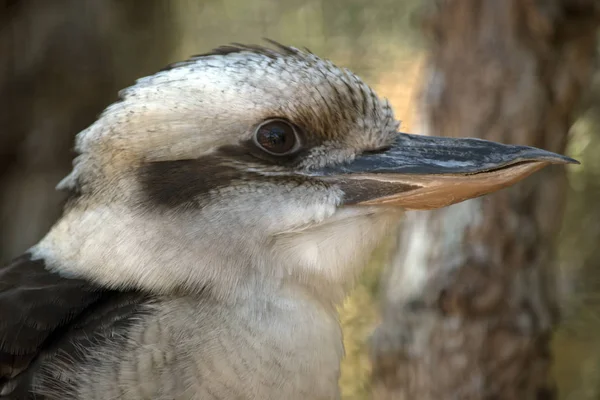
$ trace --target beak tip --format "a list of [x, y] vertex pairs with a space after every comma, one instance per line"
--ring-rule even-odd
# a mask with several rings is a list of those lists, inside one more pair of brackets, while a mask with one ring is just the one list
[[535, 148], [527, 147], [525, 158], [531, 157], [532, 160], [538, 161], [547, 162], [551, 164], [573, 164], [578, 165], [582, 163], [570, 157], [548, 151]]
[[568, 164], [581, 165], [581, 161], [580, 163], [579, 161], [569, 157], [564, 157], [566, 158], [565, 163]]
[[579, 161], [569, 157], [560, 155], [558, 157], [554, 157], [554, 160], [550, 161], [553, 163], [558, 164], [570, 164], [579, 165], [581, 164]]

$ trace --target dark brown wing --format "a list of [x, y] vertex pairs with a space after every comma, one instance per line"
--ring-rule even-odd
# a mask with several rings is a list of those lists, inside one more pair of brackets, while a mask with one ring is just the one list
[[28, 398], [29, 381], [34, 371], [40, 364], [39, 360], [43, 354], [44, 362], [49, 362], [59, 349], [75, 363], [80, 356], [75, 349], [80, 349], [93, 344], [97, 346], [101, 338], [108, 330], [120, 327], [146, 298], [142, 294], [131, 292], [122, 292], [106, 290], [85, 280], [67, 278], [46, 269], [43, 260], [32, 260], [30, 255], [25, 254], [6, 266], [0, 268], [0, 399]]

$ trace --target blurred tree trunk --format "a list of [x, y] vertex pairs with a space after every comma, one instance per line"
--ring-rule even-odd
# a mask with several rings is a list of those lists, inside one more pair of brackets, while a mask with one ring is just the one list
[[[431, 213], [409, 213], [400, 234], [400, 247], [386, 281], [382, 323], [372, 337], [373, 393], [375, 399], [462, 399], [555, 399], [557, 395], [551, 374], [550, 340], [559, 317], [553, 270], [554, 242], [561, 222], [566, 184], [564, 167], [548, 167], [513, 188]], [[422, 114], [424, 134], [480, 137], [507, 143], [535, 146], [564, 154], [569, 129], [580, 98], [589, 83], [593, 67], [599, 11], [598, 1], [590, 0], [438, 0], [434, 4], [425, 20], [425, 28], [433, 40], [424, 93]]]
[[55, 185], [70, 171], [74, 135], [93, 122], [101, 110], [117, 98], [117, 91], [141, 75], [154, 72], [168, 63], [173, 30], [170, 22], [169, 3], [161, 0], [51, 0], [0, 0], [0, 264], [17, 255], [36, 242], [43, 235], [59, 216], [65, 195], [54, 190]]

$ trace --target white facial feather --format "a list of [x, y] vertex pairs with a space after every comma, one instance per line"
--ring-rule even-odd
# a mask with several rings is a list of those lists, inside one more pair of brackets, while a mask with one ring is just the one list
[[196, 158], [219, 146], [238, 142], [251, 136], [256, 123], [272, 117], [286, 117], [293, 121], [300, 109], [310, 113], [316, 118], [340, 117], [339, 129], [345, 133], [335, 138], [338, 144], [329, 150], [339, 151], [344, 146], [344, 157], [368, 148], [378, 148], [392, 140], [399, 125], [387, 100], [377, 98], [373, 91], [355, 75], [313, 55], [294, 50], [294, 55], [279, 55], [274, 58], [250, 51], [243, 51], [226, 55], [212, 55], [185, 62], [178, 66], [138, 80], [135, 85], [120, 92], [122, 100], [108, 107], [98, 121], [78, 135], [75, 149], [81, 154], [76, 159], [74, 171], [60, 183], [60, 188], [68, 188], [91, 179], [109, 179], [142, 162]]
[[[83, 192], [82, 200], [71, 207], [43, 240], [31, 250], [35, 257], [44, 258], [50, 267], [65, 275], [82, 276], [109, 287], [136, 287], [163, 293], [181, 289], [198, 291], [208, 286], [221, 299], [253, 297], [257, 290], [269, 290], [289, 281], [316, 286], [327, 286], [320, 289], [324, 296], [339, 300], [345, 288], [385, 234], [389, 233], [398, 220], [398, 213], [387, 210], [338, 208], [343, 195], [336, 187], [276, 181], [233, 185], [212, 193], [210, 201], [199, 208], [150, 209], [143, 204], [142, 188], [137, 175], [140, 166], [150, 162], [196, 159], [220, 147], [250, 139], [258, 122], [275, 117], [304, 122], [322, 136], [321, 144], [312, 149], [297, 168], [306, 168], [351, 160], [359, 152], [387, 145], [394, 137], [398, 124], [387, 101], [379, 99], [368, 86], [353, 74], [313, 55], [293, 49], [282, 53], [249, 50], [200, 57], [138, 81], [136, 85], [121, 92], [123, 100], [108, 107], [97, 122], [78, 135], [76, 148], [79, 153], [72, 172], [59, 186], [63, 188], [75, 188]], [[258, 169], [264, 177], [281, 177], [280, 172]]]
[[[343, 346], [335, 309], [378, 244], [397, 227], [400, 210], [382, 207], [342, 207], [345, 194], [340, 187], [309, 175], [308, 169], [351, 161], [358, 154], [388, 145], [395, 137], [398, 124], [388, 103], [350, 72], [317, 57], [294, 49], [276, 51], [250, 49], [196, 58], [139, 81], [121, 93], [123, 100], [109, 107], [95, 123], [77, 136], [77, 156], [72, 173], [58, 186], [78, 192], [47, 236], [31, 249], [33, 258], [43, 258], [46, 267], [63, 275], [87, 279], [106, 288], [140, 289], [155, 295], [124, 337], [110, 337], [104, 345], [90, 348], [83, 363], [47, 363], [38, 375], [41, 393], [80, 399], [127, 397], [132, 399], [229, 398], [248, 397], [266, 399], [339, 398], [338, 382]], [[309, 145], [295, 163], [263, 159], [244, 147], [259, 124], [270, 118], [283, 118], [302, 128]], [[69, 393], [61, 389], [64, 373], [69, 377]]]

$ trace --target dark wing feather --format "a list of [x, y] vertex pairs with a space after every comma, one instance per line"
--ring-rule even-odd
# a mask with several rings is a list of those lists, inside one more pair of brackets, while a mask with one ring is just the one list
[[16, 259], [12, 263], [0, 268], [0, 400], [3, 394], [7, 394], [9, 399], [22, 398], [17, 392], [27, 397], [29, 381], [34, 370], [43, 362], [47, 362], [59, 353], [68, 356], [70, 362], [76, 362], [82, 355], [80, 349], [99, 344], [108, 330], [123, 327], [146, 297], [140, 293], [109, 291], [82, 279], [69, 279], [45, 269], [44, 260], [32, 260], [30, 255], [26, 254]]
[[66, 324], [85, 309], [99, 299], [102, 291], [84, 281], [76, 279], [66, 279], [45, 269], [44, 260], [32, 260], [29, 255], [23, 255], [8, 265], [0, 269], [0, 379], [7, 379], [21, 372], [29, 363], [52, 332]]

